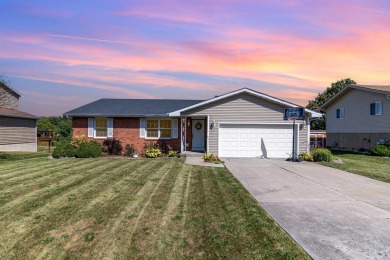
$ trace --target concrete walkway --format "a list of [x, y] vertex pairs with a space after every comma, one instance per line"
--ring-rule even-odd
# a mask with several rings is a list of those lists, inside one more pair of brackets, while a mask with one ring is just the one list
[[186, 157], [185, 163], [191, 165], [201, 166], [210, 167], [222, 168], [225, 167], [224, 164], [220, 163], [222, 164], [209, 163], [204, 161], [203, 157]]
[[277, 222], [315, 259], [390, 259], [390, 184], [381, 182], [357, 175], [307, 162], [297, 163], [274, 159], [223, 159], [226, 166]]

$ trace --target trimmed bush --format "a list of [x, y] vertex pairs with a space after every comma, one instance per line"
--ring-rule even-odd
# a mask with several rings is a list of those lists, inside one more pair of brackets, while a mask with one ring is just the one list
[[387, 146], [383, 145], [377, 145], [373, 147], [370, 151], [371, 154], [376, 156], [389, 157], [390, 155], [390, 150]]
[[104, 151], [111, 155], [121, 155], [122, 153], [123, 147], [120, 140], [114, 138], [112, 139], [108, 139], [103, 142]]
[[54, 158], [65, 157], [74, 157], [76, 154], [76, 148], [74, 148], [72, 144], [69, 142], [63, 141], [65, 142], [57, 142], [55, 149], [53, 151], [52, 155]]
[[99, 143], [95, 141], [91, 141], [89, 142], [84, 142], [80, 143], [78, 148], [76, 152], [76, 156], [80, 158], [95, 158], [100, 156], [102, 151], [102, 145]]
[[312, 153], [313, 160], [316, 162], [330, 162], [332, 159], [332, 154], [330, 150], [328, 149], [321, 148], [314, 150]]

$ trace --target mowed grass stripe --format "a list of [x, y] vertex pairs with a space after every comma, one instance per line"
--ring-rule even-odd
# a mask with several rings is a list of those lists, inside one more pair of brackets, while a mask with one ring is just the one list
[[39, 164], [40, 165], [33, 168], [22, 169], [18, 171], [10, 170], [8, 174], [5, 174], [0, 177], [0, 183], [6, 183], [15, 184], [13, 183], [23, 182], [23, 180], [28, 180], [28, 178], [35, 178], [41, 176], [46, 175], [46, 172], [55, 171], [61, 169], [70, 169], [74, 166], [76, 166], [83, 163], [83, 161], [79, 159], [63, 159], [54, 162], [50, 161], [47, 161], [43, 163]]
[[[45, 185], [38, 185], [35, 190], [30, 186], [35, 186], [32, 180], [28, 185], [23, 185], [23, 188], [19, 188], [14, 189], [14, 192], [7, 190], [1, 192], [0, 199], [3, 202], [0, 207], [0, 221], [5, 212], [7, 212], [11, 208], [13, 209], [18, 206], [27, 203], [31, 203], [32, 207], [36, 207], [42, 202], [40, 198], [51, 193], [53, 190], [57, 191], [62, 188], [69, 184], [84, 178], [89, 175], [74, 174], [74, 170], [70, 169], [69, 171], [69, 175], [65, 175], [65, 178], [54, 184], [53, 183]], [[92, 161], [82, 163], [74, 169], [79, 171], [79, 173], [90, 169], [92, 163], [96, 165], [96, 162]], [[106, 166], [105, 162], [100, 162], [98, 166]], [[35, 206], [33, 206], [35, 201], [40, 202]]]
[[0, 164], [1, 165], [0, 170], [0, 176], [1, 178], [3, 174], [7, 174], [14, 171], [21, 171], [29, 169], [31, 170], [34, 169], [39, 168], [41, 163], [50, 162], [56, 162], [60, 160], [58, 160], [48, 161], [47, 159], [43, 158], [34, 158], [30, 159], [20, 160], [15, 161], [11, 161], [4, 163]]
[[[23, 229], [28, 226], [27, 230], [34, 226], [32, 224], [41, 222], [44, 216], [36, 213], [40, 208], [44, 208], [46, 210], [50, 210], [50, 202], [58, 200], [61, 196], [61, 195], [65, 196], [72, 192], [72, 187], [78, 187], [77, 184], [86, 184], [85, 180], [90, 180], [94, 178], [93, 174], [83, 175], [76, 180], [73, 180], [65, 185], [56, 189], [51, 193], [45, 193], [45, 196], [37, 196], [32, 199], [28, 200], [17, 207], [12, 207], [19, 209], [21, 213], [17, 211], [4, 211], [8, 213], [1, 218], [0, 225], [0, 237], [1, 237], [8, 241], [7, 237], [12, 237], [12, 235], [19, 233], [18, 229], [13, 227], [22, 227]], [[106, 162], [97, 160], [95, 159], [96, 164], [94, 169], [105, 169], [112, 166], [115, 162], [111, 162], [108, 166]], [[98, 177], [95, 178], [98, 181], [106, 176], [106, 174], [102, 174], [97, 171]], [[0, 243], [0, 249], [3, 247], [10, 246], [5, 243]], [[64, 205], [67, 206], [67, 202], [57, 205], [61, 207]], [[13, 245], [19, 240], [17, 239], [13, 239]], [[28, 204], [33, 200], [32, 205]], [[53, 196], [53, 192], [54, 194], [59, 196]], [[4, 252], [4, 250], [0, 250], [0, 252]], [[30, 225], [26, 224], [30, 222]], [[46, 197], [46, 200], [43, 198]]]
[[208, 258], [207, 252], [211, 243], [211, 235], [208, 225], [210, 215], [215, 213], [207, 210], [208, 205], [213, 198], [207, 198], [205, 193], [204, 176], [203, 171], [209, 171], [201, 167], [194, 167], [192, 171], [187, 207], [187, 219], [184, 228], [183, 251], [184, 257], [197, 256], [204, 258]]
[[40, 171], [43, 173], [32, 176], [31, 175], [26, 178], [27, 184], [23, 179], [23, 177], [16, 181], [5, 182], [0, 185], [2, 191], [0, 197], [0, 201], [8, 195], [13, 194], [9, 199], [13, 199], [17, 196], [19, 196], [38, 189], [42, 189], [54, 184], [58, 184], [65, 179], [72, 176], [77, 174], [77, 171], [82, 171], [86, 169], [89, 169], [90, 165], [96, 163], [93, 161], [80, 161], [75, 162], [69, 166], [64, 164], [57, 168], [44, 170]]
[[[72, 208], [66, 210], [69, 217], [65, 220], [61, 218], [63, 214], [62, 208], [55, 209], [51, 208], [51, 210], [46, 212], [40, 212], [41, 214], [50, 215], [46, 220], [47, 231], [41, 230], [35, 230], [33, 235], [35, 234], [34, 239], [39, 242], [33, 246], [40, 251], [42, 256], [48, 253], [51, 255], [57, 255], [63, 257], [64, 251], [55, 249], [57, 248], [68, 247], [59, 241], [60, 235], [69, 231], [78, 230], [93, 231], [98, 226], [104, 225], [105, 222], [116, 216], [116, 211], [120, 209], [120, 203], [116, 203], [116, 199], [121, 198], [128, 202], [123, 193], [117, 192], [113, 189], [119, 183], [124, 181], [125, 177], [131, 176], [137, 179], [140, 176], [136, 174], [141, 172], [141, 175], [147, 175], [148, 170], [159, 169], [163, 164], [156, 161], [145, 164], [138, 160], [135, 164], [132, 162], [116, 159], [118, 165], [108, 172], [109, 179], [104, 180], [104, 188], [100, 188], [97, 184], [87, 190], [74, 193], [76, 197], [81, 199], [79, 201], [75, 200], [71, 202]], [[71, 242], [68, 243], [72, 245], [73, 250], [66, 253], [66, 258], [77, 258], [81, 257], [80, 252], [85, 251], [83, 248], [84, 242], [84, 236], [78, 236], [81, 234], [71, 234], [67, 233], [70, 237]], [[49, 246], [51, 247], [44, 246], [41, 242], [45, 235], [53, 235], [53, 232], [58, 239]], [[58, 227], [53, 231], [49, 231], [50, 223], [55, 223], [61, 221], [62, 225]], [[95, 205], [90, 207], [91, 202], [97, 198], [101, 203], [91, 203]], [[116, 196], [106, 196], [108, 191], [112, 191]], [[80, 222], [80, 219], [89, 220]], [[59, 200], [55, 205], [61, 203]], [[45, 247], [45, 250], [38, 248]], [[81, 235], [85, 235], [83, 231]]]
[[[127, 164], [122, 160], [110, 160], [109, 164], [105, 163], [105, 168], [102, 168], [103, 172], [99, 172], [100, 165], [94, 168], [98, 170], [95, 175], [98, 175], [92, 185], [89, 183], [83, 183], [84, 187], [80, 186], [68, 191], [55, 199], [48, 202], [42, 210], [38, 210], [34, 212], [34, 216], [25, 218], [23, 222], [33, 222], [37, 215], [43, 220], [41, 224], [31, 228], [11, 246], [12, 250], [9, 254], [25, 255], [29, 252], [24, 251], [26, 241], [28, 243], [32, 246], [41, 245], [44, 233], [52, 227], [67, 220], [88, 203], [87, 200], [92, 200], [96, 194], [98, 194], [108, 188], [110, 188], [111, 181], [116, 181], [116, 174], [121, 174], [121, 176], [127, 173], [128, 168], [130, 164], [135, 164], [133, 170], [137, 169], [137, 164], [133, 162]], [[75, 193], [74, 189], [78, 189], [82, 193], [90, 193], [92, 196], [85, 197], [77, 203], [72, 203], [73, 199], [69, 200], [71, 194], [81, 197], [81, 193]], [[119, 169], [120, 171], [116, 172], [111, 169]], [[105, 184], [103, 188], [101, 186], [102, 182]]]
[[[177, 160], [170, 160], [167, 166], [157, 172], [156, 175], [152, 176], [150, 180], [156, 180], [149, 182], [148, 188], [143, 189], [137, 194], [136, 199], [136, 204], [129, 203], [128, 208], [125, 210], [126, 218], [122, 223], [121, 227], [118, 226], [114, 228], [118, 231], [116, 234], [117, 239], [113, 241], [111, 249], [108, 251], [103, 250], [97, 257], [100, 258], [117, 258], [120, 256], [126, 258], [130, 251], [133, 247], [131, 243], [134, 233], [137, 229], [142, 219], [146, 216], [144, 213], [152, 198], [158, 188], [165, 179], [168, 174], [172, 168], [177, 162]], [[106, 243], [109, 245], [112, 243]]]
[[[113, 203], [109, 203], [103, 210], [105, 216], [105, 222], [99, 225], [95, 225], [91, 227], [97, 234], [96, 242], [92, 245], [84, 244], [88, 248], [82, 249], [88, 252], [89, 255], [95, 258], [115, 258], [116, 242], [126, 242], [131, 233], [127, 231], [129, 227], [133, 226], [131, 222], [139, 215], [140, 209], [146, 202], [155, 189], [157, 184], [153, 179], [161, 179], [164, 174], [171, 168], [172, 163], [161, 160], [159, 163], [146, 171], [148, 173], [137, 179], [122, 192], [120, 197], [117, 197]], [[72, 257], [77, 257], [77, 255], [72, 255]]]
[[156, 257], [161, 258], [165, 257], [169, 259], [176, 259], [182, 257], [182, 250], [183, 228], [186, 218], [186, 204], [188, 197], [189, 181], [192, 167], [187, 165], [183, 165], [181, 170], [178, 174], [167, 205], [167, 209], [165, 210], [157, 237], [157, 248]]
[[[67, 191], [77, 187], [94, 179], [97, 172], [107, 170], [115, 164], [115, 161], [109, 161], [108, 163], [103, 160], [99, 160], [95, 159], [98, 166], [92, 167], [84, 172], [83, 175], [75, 175], [74, 178], [71, 178], [70, 181], [62, 186], [55, 188], [50, 192], [44, 192], [43, 194], [36, 196], [30, 196], [33, 197], [25, 200], [20, 203], [17, 201], [20, 204], [13, 205], [13, 210], [8, 212], [17, 216], [22, 213], [25, 214], [29, 214], [34, 211], [45, 205], [48, 201], [55, 198], [55, 197], [67, 192]], [[0, 208], [0, 221], [4, 215], [5, 209]]]
[[164, 175], [151, 196], [149, 202], [145, 206], [139, 216], [139, 220], [134, 229], [131, 240], [130, 239], [131, 247], [125, 256], [126, 258], [133, 257], [138, 258], [147, 257], [145, 258], [155, 257], [156, 250], [148, 250], [148, 248], [157, 248], [158, 241], [157, 240], [158, 231], [161, 225], [165, 211], [167, 207], [174, 184], [178, 174], [181, 171], [182, 163], [175, 163], [173, 167]]

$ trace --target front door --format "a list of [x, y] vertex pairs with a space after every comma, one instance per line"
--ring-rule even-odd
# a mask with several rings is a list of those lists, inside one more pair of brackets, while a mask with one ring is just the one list
[[195, 151], [205, 151], [204, 142], [204, 140], [205, 120], [195, 119], [193, 120], [192, 121], [192, 150]]

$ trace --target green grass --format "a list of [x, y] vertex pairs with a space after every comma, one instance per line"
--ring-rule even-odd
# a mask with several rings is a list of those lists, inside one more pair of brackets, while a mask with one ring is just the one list
[[0, 259], [65, 259], [86, 258], [131, 259], [144, 258], [167, 259], [201, 258], [256, 259], [308, 259], [307, 254], [283, 231], [279, 227], [225, 168], [209, 168], [185, 165], [183, 159], [116, 159], [108, 158], [86, 159], [64, 159], [47, 161], [46, 157], [17, 160], [3, 160], [0, 169]]
[[35, 153], [29, 152], [0, 152], [0, 164], [2, 164], [8, 161], [23, 160], [33, 158], [37, 158], [48, 157], [50, 154], [47, 152], [39, 152]]
[[321, 163], [321, 164], [342, 170], [357, 174], [378, 180], [390, 183], [390, 158], [373, 156], [348, 152], [332, 151], [335, 159], [341, 159], [343, 162], [343, 164], [339, 164], [331, 162], [327, 163]]

